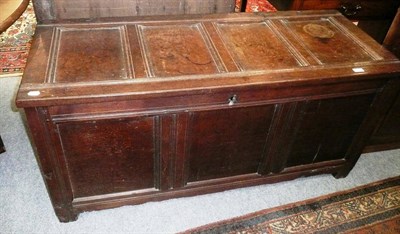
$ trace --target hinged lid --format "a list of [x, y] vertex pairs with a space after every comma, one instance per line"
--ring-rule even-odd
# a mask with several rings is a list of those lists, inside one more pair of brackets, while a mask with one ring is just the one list
[[65, 24], [38, 26], [18, 96], [17, 103], [21, 106], [65, 104], [70, 103], [107, 101], [116, 98], [141, 98], [151, 95], [165, 95], [173, 93], [195, 92], [199, 90], [255, 85], [276, 85], [333, 82], [341, 82], [350, 80], [375, 79], [382, 77], [398, 76], [400, 72], [400, 63], [395, 57], [337, 12], [333, 11], [313, 11], [309, 12], [283, 12], [271, 14], [241, 14], [197, 16], [184, 16], [145, 18], [133, 21]]

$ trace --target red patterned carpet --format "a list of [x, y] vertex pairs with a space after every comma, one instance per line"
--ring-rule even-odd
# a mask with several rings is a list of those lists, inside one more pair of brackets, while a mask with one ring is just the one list
[[[248, 0], [246, 8], [246, 12], [272, 12], [276, 11], [276, 8], [266, 0]], [[238, 9], [240, 4], [241, 0], [236, 0], [236, 9]]]
[[[33, 10], [32, 4], [30, 3], [23, 15], [7, 30], [0, 35], [0, 76], [19, 75], [23, 73], [31, 42], [32, 37], [35, 31], [36, 21]], [[266, 12], [277, 11], [267, 0], [248, 0], [246, 12]], [[236, 0], [237, 11], [239, 11], [240, 1], [242, 0]]]
[[383, 234], [398, 234], [400, 230], [400, 176], [366, 185], [349, 190], [336, 193], [299, 202], [260, 211], [243, 216], [211, 224], [185, 231], [185, 234], [227, 233], [231, 234], [238, 233], [260, 233], [283, 234], [296, 233], [300, 234], [307, 233], [347, 233], [366, 234], [370, 233]]
[[0, 76], [17, 75], [22, 73], [25, 66], [26, 61], [31, 43], [30, 43], [35, 30], [36, 22], [33, 10], [32, 4], [30, 3], [26, 10], [16, 22], [9, 28], [4, 32], [0, 34]]

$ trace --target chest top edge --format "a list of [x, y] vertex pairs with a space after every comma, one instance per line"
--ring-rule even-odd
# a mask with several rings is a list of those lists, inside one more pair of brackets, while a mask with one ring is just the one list
[[[375, 79], [380, 77], [397, 76], [400, 72], [400, 62], [390, 53], [346, 19], [335, 11], [308, 11], [306, 12], [289, 12], [270, 14], [235, 14], [184, 16], [145, 18], [135, 21], [85, 22], [66, 24], [40, 25], [37, 30], [28, 60], [27, 68], [21, 83], [20, 92], [26, 93], [30, 91], [48, 91], [47, 99], [53, 95], [51, 90], [65, 90], [56, 94], [58, 98], [68, 98], [73, 94], [107, 96], [125, 95], [114, 90], [115, 86], [127, 86], [130, 92], [138, 93], [161, 92], [168, 90], [176, 90], [261, 84], [323, 82], [351, 79]], [[17, 101], [22, 102], [31, 100], [29, 96], [21, 95]], [[86, 94], [80, 91], [88, 90]]]

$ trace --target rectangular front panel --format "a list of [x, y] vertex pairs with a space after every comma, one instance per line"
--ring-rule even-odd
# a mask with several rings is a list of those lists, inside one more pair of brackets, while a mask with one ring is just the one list
[[74, 197], [81, 197], [113, 193], [134, 190], [138, 190], [158, 187], [156, 166], [159, 160], [156, 150], [155, 117], [148, 117], [146, 118], [141, 118], [114, 120], [106, 120], [62, 123], [58, 124], [58, 129], [62, 145], [63, 153], [65, 158]]
[[351, 144], [354, 137], [366, 115], [375, 94], [370, 94], [361, 96], [329, 99], [325, 100], [307, 101], [299, 104], [303, 106], [299, 116], [294, 121], [292, 127], [295, 132], [290, 143], [288, 142], [287, 147], [291, 147], [286, 167], [302, 165], [344, 158], [348, 149]]
[[205, 180], [252, 173], [256, 173], [263, 156], [264, 148], [270, 125], [275, 109], [274, 105], [266, 106], [229, 109], [191, 113], [191, 116], [187, 133], [187, 141], [190, 145], [187, 151], [187, 160], [186, 164], [187, 168], [187, 182], [193, 182]]
[[139, 30], [142, 38], [143, 48], [145, 52], [146, 60], [150, 76], [163, 77], [185, 75], [208, 74], [219, 73], [217, 66], [212, 50], [206, 37], [203, 29], [200, 24], [194, 24], [192, 25], [185, 25], [149, 26], [139, 26]]
[[54, 54], [50, 66], [48, 81], [53, 83], [80, 82], [127, 79], [132, 76], [131, 66], [128, 61], [128, 53], [125, 41], [125, 32], [123, 27], [69, 28], [60, 27], [55, 29], [55, 42], [52, 48]]
[[272, 29], [266, 22], [258, 22], [254, 23], [222, 23], [216, 24], [221, 36], [232, 55], [236, 60], [239, 66], [243, 70], [253, 70], [276, 69], [292, 68], [300, 66], [300, 62], [296, 58], [290, 51], [288, 46]]
[[336, 64], [340, 63], [344, 64], [348, 63], [365, 62], [372, 61], [380, 58], [379, 56], [375, 56], [373, 51], [372, 51], [354, 36], [339, 23], [332, 18], [323, 18], [313, 19], [308, 18], [304, 19], [282, 20], [280, 22], [286, 26], [293, 39], [299, 42], [296, 46], [304, 47], [319, 64]]

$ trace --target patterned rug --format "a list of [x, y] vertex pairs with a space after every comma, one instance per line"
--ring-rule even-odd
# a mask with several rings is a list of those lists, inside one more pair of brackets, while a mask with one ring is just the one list
[[278, 234], [289, 233], [354, 233], [358, 234], [365, 233], [396, 234], [400, 233], [400, 176], [377, 182], [345, 191], [283, 206], [259, 211], [251, 214], [215, 223], [189, 230], [183, 233], [274, 233]]
[[25, 11], [17, 21], [4, 32], [0, 34], [0, 76], [19, 75], [23, 72], [31, 43], [32, 37], [35, 31], [36, 21], [33, 10], [32, 3], [30, 3]]
[[[275, 7], [267, 1], [265, 0], [248, 0], [247, 3], [246, 10], [244, 11], [249, 12], [273, 12], [277, 11]], [[241, 0], [236, 0], [236, 10], [238, 13], [240, 6]]]
[[[0, 35], [0, 76], [20, 75], [23, 73], [32, 39], [35, 29], [36, 23], [32, 3], [30, 3], [26, 10], [18, 20], [8, 29]], [[277, 11], [270, 3], [265, 0], [248, 0], [246, 12], [264, 12]], [[239, 11], [240, 0], [236, 0], [236, 11]]]

